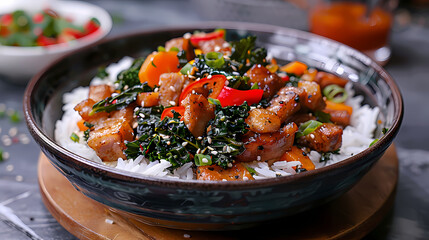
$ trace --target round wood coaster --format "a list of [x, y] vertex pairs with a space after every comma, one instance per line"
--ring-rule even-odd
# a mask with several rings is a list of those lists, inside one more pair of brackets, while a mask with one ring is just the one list
[[40, 154], [38, 169], [39, 184], [43, 201], [50, 212], [65, 229], [80, 239], [182, 239], [186, 238], [199, 239], [251, 239], [264, 233], [264, 239], [355, 239], [363, 237], [373, 229], [383, 218], [393, 205], [394, 197], [398, 176], [398, 161], [394, 145], [387, 150], [385, 154], [357, 185], [345, 194], [337, 199], [316, 209], [296, 215], [273, 221], [257, 227], [240, 231], [220, 232], [201, 232], [170, 229], [146, 225], [134, 219], [129, 218], [114, 212], [109, 211], [107, 207], [85, 196], [76, 190], [61, 173], [52, 166], [44, 155]]

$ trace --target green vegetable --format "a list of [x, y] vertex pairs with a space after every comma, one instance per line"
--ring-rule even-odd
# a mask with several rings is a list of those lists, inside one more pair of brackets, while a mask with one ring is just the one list
[[240, 65], [238, 70], [241, 76], [255, 64], [260, 64], [264, 66], [267, 64], [266, 59], [267, 53], [266, 49], [262, 48], [255, 48], [256, 36], [250, 36], [240, 40], [236, 42], [231, 42], [232, 50], [231, 54], [230, 59], [239, 63]]
[[193, 68], [192, 64], [188, 63], [180, 70], [180, 74], [181, 73], [184, 75], [186, 75], [191, 72], [192, 68]]
[[11, 122], [14, 123], [18, 123], [22, 120], [21, 119], [19, 112], [14, 110], [10, 116], [9, 117]]
[[180, 49], [176, 47], [172, 47], [172, 49], [171, 47], [169, 51], [180, 52]]
[[223, 54], [219, 52], [210, 52], [206, 54], [205, 57], [206, 64], [210, 67], [217, 69], [222, 68], [225, 62], [225, 59], [223, 58]]
[[[179, 62], [179, 68], [184, 67], [188, 62], [187, 55], [185, 50], [181, 50], [183, 51], [178, 51], [177, 58], [178, 56]], [[187, 72], [183, 73], [181, 73], [185, 75], [186, 73]]]
[[382, 131], [383, 134], [386, 134], [389, 129], [387, 128], [383, 128]]
[[322, 123], [314, 120], [310, 120], [306, 122], [301, 124], [295, 136], [297, 138], [301, 138], [299, 137], [305, 136], [313, 132], [319, 127], [323, 124]]
[[323, 95], [326, 96], [327, 100], [329, 100], [336, 103], [341, 103], [345, 101], [347, 99], [348, 95], [344, 88], [334, 84], [326, 86], [323, 90]]
[[121, 91], [125, 90], [125, 88], [128, 88], [133, 87], [140, 84], [139, 76], [138, 76], [141, 66], [146, 58], [139, 58], [135, 60], [134, 61], [130, 68], [127, 69], [120, 72], [117, 77], [117, 80], [114, 82], [118, 84], [118, 85], [117, 89]]
[[157, 51], [160, 52], [165, 52], [166, 51], [165, 47], [161, 46], [158, 46]]
[[3, 154], [4, 153], [3, 149], [0, 148], [0, 162], [4, 161]]
[[255, 89], [259, 89], [258, 83], [255, 82], [250, 89], [252, 90]]
[[211, 156], [207, 155], [199, 154], [195, 154], [194, 159], [196, 167], [197, 166], [207, 166], [212, 165], [212, 163]]
[[114, 96], [112, 96], [100, 101], [93, 105], [93, 108], [90, 114], [91, 115], [95, 113], [102, 112], [111, 112], [113, 111], [122, 109], [126, 107], [137, 99], [137, 95], [140, 93], [145, 92], [152, 92], [152, 88], [147, 85], [147, 83], [143, 83], [145, 84], [134, 86]]
[[84, 131], [84, 140], [87, 141], [88, 141], [89, 137], [90, 129], [88, 129]]
[[79, 141], [79, 136], [78, 136], [74, 133], [72, 133], [70, 137], [70, 139], [74, 142], [78, 143]]
[[370, 147], [375, 144], [375, 143], [379, 141], [379, 139], [378, 138], [374, 139], [370, 144], [369, 147]]
[[247, 166], [246, 168], [252, 176], [256, 174], [256, 172], [254, 168]]
[[103, 79], [109, 76], [109, 75], [106, 71], [106, 67], [100, 67], [98, 70], [97, 74], [95, 75], [101, 79]]
[[322, 111], [316, 111], [315, 113], [314, 111], [314, 116], [316, 117], [319, 122], [326, 123], [330, 123], [331, 121], [330, 122], [331, 115], [328, 113], [326, 113]]

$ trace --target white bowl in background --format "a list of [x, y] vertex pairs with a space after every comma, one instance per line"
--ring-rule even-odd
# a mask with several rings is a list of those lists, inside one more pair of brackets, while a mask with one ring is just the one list
[[82, 25], [93, 17], [97, 18], [100, 23], [100, 30], [81, 38], [64, 43], [57, 44], [46, 47], [26, 47], [6, 46], [0, 45], [0, 75], [3, 75], [6, 80], [21, 84], [28, 82], [32, 76], [42, 69], [55, 59], [71, 51], [99, 41], [109, 33], [112, 27], [112, 20], [108, 12], [100, 7], [85, 2], [75, 1], [33, 1], [38, 3], [36, 5], [32, 3], [30, 8], [27, 1], [16, 1], [12, 3], [0, 5], [0, 15], [2, 15], [20, 9], [24, 10], [30, 13], [34, 13], [48, 7], [64, 17], [69, 17], [77, 24]]

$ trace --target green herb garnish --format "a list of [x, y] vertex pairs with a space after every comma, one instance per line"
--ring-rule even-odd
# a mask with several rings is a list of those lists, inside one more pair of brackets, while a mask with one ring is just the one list
[[72, 133], [70, 137], [70, 139], [74, 142], [78, 143], [79, 141], [79, 136], [78, 136], [74, 133]]
[[343, 102], [347, 99], [348, 95], [345, 89], [337, 85], [333, 84], [326, 86], [323, 90], [323, 95], [330, 101], [337, 103], [341, 103]]
[[212, 165], [212, 163], [211, 156], [202, 154], [195, 154], [194, 159], [195, 165], [198, 166], [207, 166]]
[[97, 69], [99, 70], [98, 71], [96, 75], [98, 77], [101, 79], [103, 79], [109, 76], [109, 75], [106, 71], [106, 67], [101, 67]]
[[127, 69], [120, 72], [117, 76], [117, 80], [114, 82], [118, 84], [118, 85], [117, 89], [121, 91], [125, 90], [127, 88], [133, 87], [140, 84], [139, 76], [138, 76], [141, 66], [146, 58], [138, 58], [132, 63], [131, 67]]
[[374, 139], [370, 144], [369, 147], [370, 147], [379, 141], [379, 139], [378, 138]]
[[223, 58], [223, 54], [219, 52], [208, 52], [204, 57], [207, 65], [212, 68], [218, 69], [222, 68], [222, 67], [225, 63], [225, 59]]
[[314, 120], [309, 120], [309, 121], [302, 123], [299, 128], [295, 136], [297, 138], [301, 138], [299, 137], [305, 136], [313, 132], [319, 127], [323, 124], [322, 123]]

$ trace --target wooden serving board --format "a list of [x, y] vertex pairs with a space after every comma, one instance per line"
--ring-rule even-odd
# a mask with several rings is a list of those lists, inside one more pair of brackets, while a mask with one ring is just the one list
[[389, 211], [393, 205], [395, 192], [398, 176], [398, 162], [395, 147], [391, 146], [376, 164], [363, 178], [360, 182], [344, 195], [329, 203], [304, 213], [277, 220], [255, 228], [240, 231], [220, 232], [200, 232], [184, 230], [178, 230], [146, 225], [133, 219], [109, 211], [107, 207], [85, 196], [76, 190], [67, 179], [52, 166], [44, 155], [40, 154], [38, 170], [39, 185], [43, 201], [50, 212], [65, 229], [80, 239], [188, 239], [251, 239], [264, 233], [264, 239], [356, 239], [361, 238], [374, 229], [377, 225]]

